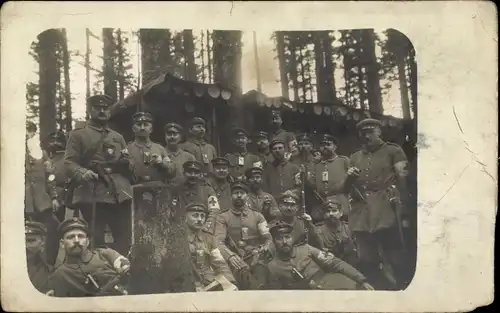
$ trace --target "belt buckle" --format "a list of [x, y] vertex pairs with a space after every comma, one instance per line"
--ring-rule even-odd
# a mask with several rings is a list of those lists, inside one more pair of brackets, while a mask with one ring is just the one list
[[103, 169], [105, 173], [110, 174], [112, 172], [111, 169], [112, 168], [105, 168]]
[[151, 179], [151, 177], [149, 176], [144, 176], [141, 178], [145, 181], [150, 181]]

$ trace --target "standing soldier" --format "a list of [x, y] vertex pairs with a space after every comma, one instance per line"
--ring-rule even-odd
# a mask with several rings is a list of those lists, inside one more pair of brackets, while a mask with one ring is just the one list
[[268, 136], [269, 136], [267, 132], [261, 131], [260, 131], [253, 136], [254, 143], [256, 148], [256, 155], [259, 157], [263, 167], [268, 163], [272, 162], [273, 158], [270, 149], [270, 145]]
[[175, 166], [175, 176], [172, 178], [167, 180], [167, 183], [171, 186], [177, 187], [184, 182], [183, 164], [188, 161], [195, 161], [196, 159], [194, 155], [180, 148], [179, 144], [181, 140], [182, 136], [183, 128], [179, 124], [173, 123], [169, 123], [164, 126], [165, 133], [166, 147], [166, 151], [169, 158], [174, 162]]
[[96, 247], [104, 244], [104, 232], [106, 223], [111, 230], [117, 249], [120, 253], [126, 254], [129, 248], [131, 231], [131, 215], [129, 209], [132, 192], [131, 184], [126, 177], [130, 177], [132, 173], [130, 157], [126, 151], [126, 144], [122, 135], [108, 127], [108, 123], [112, 101], [109, 96], [101, 95], [95, 95], [87, 99], [87, 108], [90, 118], [83, 128], [75, 129], [70, 133], [65, 153], [65, 163], [72, 182], [70, 189], [72, 193], [72, 205], [79, 209], [85, 219], [91, 223]]
[[46, 142], [46, 147], [51, 166], [50, 171], [55, 177], [55, 181], [58, 203], [59, 201], [59, 207], [55, 214], [59, 221], [63, 221], [65, 218], [65, 191], [68, 182], [68, 178], [66, 174], [66, 170], [64, 164], [64, 155], [66, 144], [66, 138], [65, 134], [61, 131], [57, 131], [48, 135]]
[[205, 175], [212, 171], [212, 166], [211, 162], [217, 155], [216, 151], [213, 145], [206, 142], [204, 138], [206, 131], [206, 123], [202, 118], [196, 117], [190, 121], [189, 133], [189, 137], [181, 146], [182, 149], [194, 155], [197, 161], [201, 162], [203, 165], [203, 171]]
[[205, 223], [204, 230], [213, 233], [215, 225], [215, 220], [220, 208], [217, 197], [214, 190], [206, 181], [203, 176], [202, 170], [203, 166], [199, 161], [188, 161], [183, 164], [185, 180], [177, 189], [177, 195], [179, 196], [180, 206], [185, 207], [191, 203], [201, 203], [207, 205], [209, 212]]
[[254, 287], [251, 274], [250, 273], [253, 266], [257, 263], [259, 255], [268, 250], [271, 240], [266, 220], [262, 214], [251, 209], [246, 203], [248, 188], [244, 182], [240, 181], [235, 181], [231, 186], [232, 192], [233, 206], [219, 214], [215, 230], [215, 239], [224, 258], [230, 265], [241, 289], [250, 289]]
[[186, 221], [188, 232], [188, 239], [193, 271], [195, 278], [195, 284], [197, 291], [207, 291], [224, 290], [226, 291], [237, 290], [236, 283], [231, 271], [227, 263], [224, 259], [212, 234], [206, 232], [202, 230], [208, 213], [207, 205], [200, 203], [191, 203], [186, 208]]
[[[374, 119], [365, 119], [357, 124], [357, 128], [362, 141], [362, 148], [351, 156], [351, 163], [353, 167], [348, 170], [350, 180], [354, 180], [352, 191], [353, 200], [352, 205], [353, 209], [349, 215], [349, 225], [355, 236], [357, 241], [360, 259], [360, 267], [366, 275], [375, 276], [380, 274], [379, 269], [382, 264], [384, 277], [397, 288], [405, 288], [409, 282], [410, 273], [405, 267], [405, 244], [401, 229], [407, 225], [407, 221], [404, 210], [407, 197], [406, 181], [407, 173], [407, 158], [401, 147], [395, 144], [383, 141], [381, 137], [381, 123]], [[398, 205], [400, 199], [403, 205]]]
[[132, 129], [134, 133], [134, 140], [127, 145], [127, 149], [133, 163], [133, 181], [137, 184], [153, 182], [163, 182], [168, 178], [173, 178], [175, 174], [175, 165], [167, 155], [165, 148], [161, 145], [151, 141], [150, 136], [152, 132], [152, 118], [150, 113], [143, 112], [139, 112], [132, 115], [133, 122]]
[[298, 166], [289, 162], [285, 157], [285, 142], [281, 140], [275, 139], [271, 144], [271, 149], [274, 160], [270, 163], [268, 163], [264, 170], [265, 186], [264, 190], [268, 192], [276, 199], [284, 192], [287, 190], [292, 190], [297, 188], [300, 184], [300, 170]]
[[275, 198], [270, 194], [262, 190], [263, 180], [263, 169], [260, 167], [252, 167], [246, 171], [246, 176], [249, 186], [249, 190], [247, 198], [247, 202], [250, 208], [259, 212], [263, 214], [267, 221], [270, 221], [278, 217], [280, 213]]
[[213, 168], [213, 172], [209, 174], [208, 181], [210, 185], [214, 190], [218, 199], [221, 210], [224, 210], [232, 206], [232, 198], [230, 184], [230, 180], [229, 172], [230, 164], [229, 160], [225, 158], [218, 157], [212, 160]]
[[240, 180], [244, 178], [246, 170], [252, 167], [256, 164], [260, 164], [260, 159], [258, 156], [248, 152], [247, 147], [249, 141], [247, 132], [243, 129], [239, 128], [235, 128], [233, 131], [233, 143], [237, 151], [228, 154], [224, 157], [229, 160], [230, 164], [230, 173], [231, 177], [235, 180]]
[[52, 271], [52, 267], [47, 264], [44, 253], [46, 241], [45, 242], [46, 233], [46, 229], [43, 224], [37, 222], [27, 221], [26, 220], [25, 225], [26, 246], [27, 266], [29, 279], [37, 290], [43, 293], [47, 293], [49, 290], [47, 285], [49, 277]]
[[324, 134], [320, 141], [320, 148], [322, 155], [322, 160], [316, 164], [310, 173], [308, 179], [314, 190], [318, 203], [313, 209], [311, 215], [316, 221], [320, 221], [323, 216], [321, 209], [324, 204], [325, 199], [329, 196], [337, 195], [338, 200], [342, 202], [342, 206], [343, 214], [347, 216], [349, 212], [349, 203], [347, 195], [349, 189], [346, 184], [347, 174], [349, 167], [349, 158], [337, 155], [336, 151], [337, 145], [337, 140], [332, 136], [328, 134]]
[[[308, 134], [304, 133], [297, 136], [298, 140], [298, 148], [299, 154], [291, 159], [291, 163], [298, 165], [305, 174], [312, 171], [316, 163], [316, 161], [312, 154], [313, 144], [313, 140]], [[304, 184], [304, 202], [306, 209], [307, 213], [311, 214], [311, 209], [314, 205], [315, 196], [313, 187], [309, 184]]]
[[280, 140], [284, 142], [285, 144], [286, 157], [289, 158], [293, 152], [297, 150], [297, 141], [295, 135], [291, 132], [285, 131], [282, 127], [282, 119], [281, 112], [277, 110], [273, 110], [272, 112], [271, 127], [273, 131], [271, 135], [271, 141]]

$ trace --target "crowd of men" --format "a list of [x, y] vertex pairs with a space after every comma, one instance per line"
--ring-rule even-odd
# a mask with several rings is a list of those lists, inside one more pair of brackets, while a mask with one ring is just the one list
[[[164, 125], [166, 146], [151, 141], [153, 116], [146, 112], [138, 112], [133, 117], [134, 140], [127, 144], [122, 135], [108, 127], [111, 101], [105, 94], [87, 98], [88, 121], [66, 135], [58, 130], [43, 140], [44, 157], [37, 160], [26, 153], [26, 193], [25, 212], [26, 248], [29, 277], [38, 290], [49, 295], [65, 297], [91, 296], [128, 293], [118, 282], [130, 268], [131, 224], [130, 204], [133, 184], [161, 184], [179, 194], [180, 206], [184, 209], [196, 291], [258, 289], [320, 289], [343, 290], [404, 289], [411, 277], [406, 267], [407, 257], [400, 230], [407, 226], [407, 159], [401, 147], [381, 139], [381, 123], [374, 119], [366, 119], [356, 124], [362, 146], [349, 157], [336, 154], [337, 139], [329, 134], [321, 134], [317, 150], [309, 134], [294, 134], [283, 129], [280, 111], [273, 111], [271, 123], [275, 132], [249, 134], [243, 129], [233, 129], [234, 152], [219, 157], [214, 146], [204, 140], [206, 129], [205, 121], [197, 117], [191, 120], [187, 130], [174, 122]], [[114, 239], [113, 249], [105, 246], [106, 226], [110, 230]], [[36, 133], [36, 125], [30, 124], [27, 130], [27, 140]], [[65, 219], [65, 210], [73, 211], [73, 217]], [[248, 151], [250, 141], [254, 146], [253, 152]]]

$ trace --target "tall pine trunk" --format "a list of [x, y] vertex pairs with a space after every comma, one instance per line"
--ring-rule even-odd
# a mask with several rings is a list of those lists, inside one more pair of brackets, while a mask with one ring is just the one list
[[284, 33], [281, 31], [276, 31], [275, 33], [277, 45], [277, 55], [279, 64], [281, 88], [282, 92], [282, 96], [288, 99], [289, 97], [289, 82], [287, 74], [287, 68], [286, 63], [285, 52]]
[[62, 43], [63, 60], [64, 82], [64, 87], [65, 109], [65, 121], [64, 126], [67, 131], [72, 130], [72, 107], [71, 102], [70, 79], [69, 72], [70, 68], [70, 64], [68, 47], [66, 29], [62, 29], [62, 40], [61, 45]]
[[114, 37], [112, 28], [103, 28], [103, 50], [104, 68], [103, 72], [104, 76], [103, 78], [104, 88], [104, 93], [109, 96], [115, 101], [117, 100], [117, 83], [115, 70], [114, 61], [116, 50]]
[[60, 38], [59, 30], [55, 29], [49, 29], [38, 35], [39, 47], [39, 102], [40, 132], [40, 138], [43, 139], [50, 133], [56, 131], [56, 91], [58, 79], [57, 48], [58, 41]]
[[408, 83], [406, 75], [406, 67], [405, 69], [406, 64], [404, 56], [399, 53], [396, 53], [399, 84], [403, 116], [404, 119], [411, 119], [410, 110], [410, 104], [408, 90]]
[[170, 52], [171, 34], [168, 29], [139, 29], [139, 35], [141, 47], [142, 87], [147, 84], [147, 83], [170, 70], [171, 66], [171, 56]]
[[192, 81], [197, 81], [197, 71], [195, 61], [195, 56], [194, 39], [192, 30], [183, 30], [183, 36], [184, 52], [186, 67], [186, 74], [185, 79]]
[[116, 50], [118, 63], [117, 70], [117, 78], [119, 90], [118, 91], [119, 99], [124, 99], [125, 95], [125, 80], [124, 57], [124, 49], [121, 30], [117, 28], [116, 35]]
[[379, 113], [383, 113], [382, 98], [381, 94], [380, 81], [379, 69], [380, 65], [378, 64], [375, 52], [375, 34], [373, 28], [368, 30], [363, 30], [363, 44], [364, 52], [363, 54], [365, 59], [366, 69], [367, 87], [369, 103], [370, 110]]
[[333, 75], [334, 71], [332, 59], [332, 51], [331, 47], [332, 43], [328, 31], [319, 31], [313, 33], [314, 39], [314, 46], [316, 69], [318, 102], [333, 102], [335, 99], [335, 87]]

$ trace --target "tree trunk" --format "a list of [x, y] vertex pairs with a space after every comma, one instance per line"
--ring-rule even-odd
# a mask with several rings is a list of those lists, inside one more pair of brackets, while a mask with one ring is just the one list
[[184, 47], [184, 52], [186, 67], [186, 74], [185, 79], [192, 81], [197, 81], [197, 71], [195, 61], [195, 56], [194, 39], [192, 30], [184, 30], [183, 33], [184, 41], [183, 39]]
[[104, 62], [103, 73], [104, 93], [109, 96], [115, 101], [117, 100], [117, 83], [114, 62], [116, 51], [116, 47], [112, 28], [104, 28], [102, 33], [103, 37], [103, 56]]
[[299, 93], [298, 74], [297, 61], [295, 52], [296, 48], [296, 40], [291, 33], [292, 32], [286, 32], [287, 36], [289, 40], [288, 49], [290, 53], [289, 66], [290, 64], [290, 77], [292, 82], [292, 86], [294, 95], [294, 101], [299, 101]]
[[361, 36], [363, 41], [363, 46], [366, 65], [367, 88], [368, 92], [369, 106], [371, 111], [383, 114], [382, 100], [380, 87], [379, 66], [375, 53], [375, 34], [373, 29], [369, 30], [363, 30], [363, 35]]
[[415, 51], [413, 47], [411, 47], [409, 53], [408, 59], [409, 75], [409, 83], [411, 95], [411, 106], [413, 113], [413, 118], [416, 119], [417, 117], [417, 98], [418, 100], [417, 93], [418, 86], [417, 83], [417, 66], [415, 60]]
[[160, 75], [165, 74], [171, 67], [171, 59], [170, 50], [171, 34], [168, 29], [140, 29], [139, 34], [141, 46], [142, 83], [142, 87]]
[[400, 55], [400, 53], [396, 53], [397, 63], [399, 83], [399, 87], [401, 98], [402, 110], [404, 119], [411, 119], [410, 110], [410, 106], [408, 90], [408, 83], [406, 75], [405, 65], [406, 65], [404, 56]]
[[72, 112], [71, 99], [70, 82], [70, 78], [69, 74], [70, 64], [68, 47], [66, 29], [62, 29], [62, 46], [63, 58], [64, 80], [64, 87], [65, 109], [65, 116], [66, 114], [65, 123], [65, 128], [68, 132], [72, 129]]
[[282, 96], [289, 99], [289, 80], [288, 80], [286, 63], [285, 54], [284, 33], [281, 31], [276, 31], [275, 33], [277, 44], [277, 52], [279, 64], [280, 78], [281, 88], [282, 92]]
[[118, 93], [119, 97], [119, 99], [124, 99], [125, 95], [125, 80], [124, 57], [124, 48], [122, 38], [121, 30], [117, 28], [116, 37], [116, 50], [118, 63], [117, 70], [117, 77], [119, 89]]
[[40, 138], [44, 138], [50, 133], [56, 131], [56, 91], [58, 79], [57, 48], [58, 41], [60, 38], [59, 30], [55, 29], [49, 29], [38, 35], [39, 45], [39, 96]]

